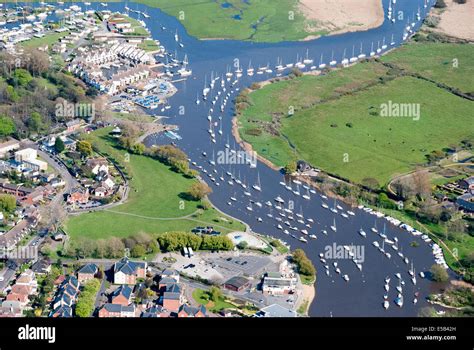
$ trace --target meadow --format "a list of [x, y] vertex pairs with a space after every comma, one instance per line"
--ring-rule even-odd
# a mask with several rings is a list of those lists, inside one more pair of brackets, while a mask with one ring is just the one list
[[86, 137], [99, 149], [123, 165], [131, 178], [129, 197], [124, 203], [106, 211], [92, 212], [70, 217], [64, 228], [72, 238], [83, 237], [94, 239], [112, 237], [127, 237], [140, 232], [155, 234], [171, 231], [190, 231], [193, 227], [206, 225], [213, 226], [220, 231], [225, 232], [244, 230], [244, 226], [239, 222], [219, 213], [213, 208], [202, 211], [198, 210], [202, 203], [198, 201], [189, 201], [181, 197], [196, 180], [186, 178], [174, 172], [167, 166], [149, 157], [137, 155], [130, 155], [129, 162], [125, 162], [125, 152], [113, 147], [113, 142], [107, 135], [111, 128], [103, 128]]
[[[435, 150], [441, 150], [466, 138], [473, 138], [472, 121], [472, 101], [461, 98], [438, 86], [438, 82], [463, 92], [474, 92], [472, 73], [474, 64], [466, 58], [473, 56], [474, 49], [473, 45], [453, 44], [424, 44], [412, 43], [393, 51], [377, 61], [364, 62], [347, 68], [335, 70], [320, 76], [308, 75], [267, 85], [249, 94], [251, 103], [238, 118], [241, 137], [252, 145], [257, 152], [278, 166], [283, 166], [292, 160], [303, 159], [328, 172], [359, 183], [366, 177], [376, 178], [382, 187], [394, 176], [411, 170], [415, 167], [426, 163], [426, 155]], [[419, 105], [420, 117], [381, 117], [381, 106], [390, 102]], [[456, 68], [445, 62], [452, 62], [453, 57], [458, 57], [460, 65]], [[415, 73], [434, 82], [412, 77]], [[385, 66], [385, 61], [395, 65], [395, 70]], [[289, 115], [289, 106], [294, 106], [295, 114]]]

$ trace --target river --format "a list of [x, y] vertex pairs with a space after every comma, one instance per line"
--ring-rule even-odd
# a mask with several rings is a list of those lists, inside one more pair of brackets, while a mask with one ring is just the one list
[[[417, 272], [428, 271], [434, 260], [430, 245], [382, 219], [377, 219], [377, 226], [380, 231], [386, 222], [386, 235], [392, 240], [397, 236], [399, 249], [411, 262], [406, 265], [393, 249], [386, 244], [385, 248], [391, 255], [390, 260], [373, 246], [372, 242], [376, 240], [381, 244], [383, 240], [371, 230], [376, 220], [374, 216], [355, 208], [355, 216], [343, 217], [339, 213], [335, 214], [321, 206], [323, 201], [331, 207], [335, 204], [333, 199], [323, 200], [319, 194], [311, 194], [311, 201], [295, 195], [280, 184], [284, 176], [259, 162], [254, 169], [247, 164], [208, 164], [212, 154], [217, 155], [226, 150], [225, 144], [230, 140], [230, 149], [241, 151], [235, 144], [231, 131], [234, 112], [232, 100], [238, 93], [237, 88], [242, 89], [252, 83], [269, 79], [276, 73], [249, 76], [245, 74], [250, 60], [255, 69], [269, 65], [273, 71], [279, 57], [284, 64], [296, 61], [296, 56], [305, 57], [307, 52], [317, 66], [322, 62], [328, 64], [332, 58], [340, 62], [346, 50], [345, 58], [351, 58], [354, 46], [356, 56], [363, 52], [368, 56], [374, 44], [374, 51], [385, 43], [388, 50], [400, 45], [405, 27], [415, 20], [414, 32], [421, 26], [421, 21], [416, 21], [415, 14], [420, 6], [422, 20], [433, 3], [425, 9], [422, 0], [398, 0], [396, 7], [397, 17], [402, 11], [404, 19], [392, 23], [386, 19], [380, 27], [366, 31], [324, 37], [310, 41], [299, 42], [257, 43], [228, 40], [199, 40], [188, 35], [185, 29], [177, 19], [165, 14], [158, 9], [132, 3], [127, 4], [133, 10], [146, 11], [150, 18], [144, 19], [154, 38], [159, 40], [170, 52], [176, 52], [180, 60], [187, 54], [193, 74], [187, 81], [176, 83], [179, 92], [168, 101], [172, 108], [160, 114], [167, 116], [165, 122], [179, 126], [178, 134], [183, 138], [174, 142], [189, 155], [189, 157], [210, 172], [216, 169], [215, 177], [220, 186], [216, 186], [205, 173], [201, 174], [213, 189], [210, 199], [215, 206], [232, 216], [248, 223], [254, 232], [271, 235], [289, 243], [293, 249], [302, 247], [317, 269], [316, 297], [309, 310], [309, 315], [323, 317], [336, 316], [364, 316], [387, 317], [416, 316], [420, 308], [428, 305], [425, 299], [434, 289], [434, 285], [429, 280], [418, 277], [416, 285], [411, 282], [408, 270], [412, 261]], [[301, 211], [305, 218], [310, 218], [315, 222], [306, 230], [317, 235], [316, 241], [308, 238], [308, 243], [304, 243], [285, 234], [276, 227], [278, 223], [274, 218], [279, 216], [277, 209], [272, 208], [273, 218], [266, 216], [271, 211], [264, 203], [261, 208], [253, 204], [253, 211], [246, 210], [251, 200], [262, 203], [269, 201], [276, 205], [274, 199], [280, 195], [285, 201], [286, 207], [291, 200], [297, 213]], [[212, 114], [213, 121], [218, 122], [222, 117], [222, 136], [215, 127], [216, 143], [210, 142], [208, 117], [212, 99], [221, 88], [219, 79], [206, 102], [201, 99], [205, 81], [210, 82], [212, 71], [214, 77], [224, 75], [230, 69], [235, 72], [234, 63], [238, 61], [245, 73], [234, 87], [225, 82], [226, 92], [233, 91], [223, 112], [218, 108], [225, 93], [221, 94]], [[350, 259], [328, 260], [330, 275], [326, 275], [324, 266], [319, 260], [319, 254], [334, 243], [338, 245], [355, 245], [365, 253], [361, 272]], [[246, 196], [242, 187], [237, 184], [228, 185], [227, 170], [250, 186], [256, 183], [259, 174], [262, 192], [249, 189], [251, 197]], [[400, 273], [405, 283], [403, 287], [404, 304], [401, 308], [395, 305], [397, 279], [395, 273]], [[387, 311], [382, 307], [385, 293], [384, 280], [388, 275], [391, 279], [388, 299], [390, 306]], [[169, 143], [170, 139], [161, 135], [148, 137], [146, 145]], [[109, 3], [108, 10], [125, 12], [123, 3]], [[296, 217], [290, 224], [300, 230], [306, 227], [296, 222]], [[332, 264], [336, 261], [342, 273], [337, 275]], [[420, 293], [417, 305], [412, 302], [415, 291]], [[367, 232], [367, 239], [357, 233], [361, 227]], [[175, 39], [176, 30], [184, 47], [179, 46]], [[328, 228], [333, 224], [336, 220], [337, 233]], [[421, 244], [415, 248], [409, 244], [414, 240]], [[89, 8], [101, 8], [101, 4], [93, 3]], [[390, 0], [383, 0], [386, 13]], [[298, 237], [302, 236], [301, 232], [288, 229]], [[345, 273], [350, 277], [347, 283], [342, 277]], [[198, 106], [195, 101], [198, 95], [201, 102]], [[352, 210], [341, 203], [345, 211]], [[137, 13], [129, 13], [133, 17], [138, 18]], [[327, 230], [327, 235], [322, 234], [320, 230]], [[222, 175], [226, 181], [218, 180]], [[232, 195], [237, 201], [230, 201]], [[76, 3], [84, 9], [84, 4]], [[301, 187], [302, 194], [307, 192]]]

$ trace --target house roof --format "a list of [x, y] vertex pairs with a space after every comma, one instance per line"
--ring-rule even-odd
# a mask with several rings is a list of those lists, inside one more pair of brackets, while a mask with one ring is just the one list
[[50, 316], [61, 317], [72, 317], [72, 310], [70, 306], [65, 305], [61, 305], [55, 309], [50, 313]]
[[258, 314], [258, 316], [263, 317], [296, 317], [297, 315], [295, 311], [286, 308], [280, 305], [276, 304], [272, 304], [272, 305], [262, 308]]
[[159, 306], [153, 306], [147, 309], [143, 312], [142, 311], [141, 317], [148, 318], [152, 318], [160, 316], [158, 315], [164, 312], [163, 308], [162, 307], [158, 305]]
[[138, 268], [145, 268], [145, 263], [141, 262], [134, 262], [125, 257], [119, 261], [115, 263], [114, 268], [114, 273], [121, 272], [127, 275], [132, 275], [136, 273]]
[[173, 278], [169, 277], [163, 277], [165, 278], [161, 278], [159, 282], [160, 285], [175, 284], [178, 282]]
[[239, 276], [234, 276], [225, 282], [226, 285], [231, 285], [237, 288], [238, 289], [246, 285], [249, 281], [249, 280], [243, 277]]
[[199, 307], [193, 307], [185, 304], [180, 307], [179, 312], [184, 312], [188, 315], [193, 316], [197, 314], [200, 310], [205, 316], [206, 313], [206, 309], [204, 305], [200, 305]]
[[180, 298], [180, 293], [176, 292], [164, 292], [163, 295], [163, 300], [179, 300]]
[[91, 274], [95, 275], [97, 273], [98, 269], [97, 265], [90, 263], [81, 267], [78, 271], [78, 273], [87, 274]]
[[128, 300], [130, 299], [132, 292], [132, 288], [127, 285], [120, 285], [112, 294], [112, 299], [117, 297], [119, 296], [123, 296]]
[[173, 269], [166, 269], [162, 272], [161, 276], [165, 276], [166, 277], [179, 275], [179, 272], [177, 270]]
[[166, 292], [181, 293], [181, 289], [179, 285], [176, 283], [172, 283], [174, 284], [167, 284], [166, 287]]
[[135, 305], [125, 306], [118, 304], [106, 303], [108, 304], [104, 304], [102, 308], [106, 309], [109, 312], [117, 313], [118, 312], [134, 312], [135, 310]]

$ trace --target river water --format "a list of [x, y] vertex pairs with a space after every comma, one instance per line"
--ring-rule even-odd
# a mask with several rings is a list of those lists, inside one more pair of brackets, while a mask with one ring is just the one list
[[[416, 316], [420, 308], [428, 304], [424, 298], [436, 288], [429, 280], [418, 277], [416, 285], [412, 284], [408, 273], [409, 265], [405, 264], [394, 249], [386, 245], [384, 249], [392, 254], [390, 260], [372, 245], [373, 241], [383, 242], [381, 238], [370, 230], [375, 224], [375, 217], [357, 209], [352, 209], [356, 215], [345, 218], [322, 207], [322, 202], [334, 207], [334, 199], [323, 200], [319, 194], [311, 194], [311, 201], [295, 195], [280, 184], [284, 176], [259, 162], [254, 169], [247, 164], [209, 164], [210, 157], [226, 150], [225, 144], [230, 140], [230, 148], [240, 151], [231, 134], [231, 122], [234, 112], [232, 100], [238, 93], [235, 88], [242, 89], [252, 83], [268, 79], [276, 74], [265, 74], [248, 77], [245, 73], [250, 60], [255, 69], [269, 65], [273, 71], [279, 57], [284, 64], [296, 61], [296, 56], [305, 57], [307, 52], [317, 66], [322, 62], [329, 64], [332, 58], [340, 62], [346, 49], [345, 58], [351, 58], [354, 46], [356, 56], [363, 52], [368, 56], [374, 44], [374, 51], [385, 43], [391, 49], [401, 44], [404, 30], [408, 23], [415, 22], [414, 31], [422, 24], [414, 16], [419, 7], [423, 19], [429, 8], [423, 8], [423, 0], [398, 0], [396, 6], [397, 17], [402, 12], [404, 19], [393, 23], [386, 19], [380, 27], [366, 31], [330, 36], [303, 42], [256, 43], [228, 40], [199, 40], [188, 35], [184, 27], [176, 18], [166, 15], [158, 9], [132, 3], [127, 4], [133, 10], [146, 11], [150, 18], [144, 19], [154, 38], [159, 40], [169, 52], [176, 52], [180, 60], [187, 54], [193, 74], [187, 81], [175, 83], [179, 92], [169, 100], [171, 108], [163, 113], [152, 111], [167, 117], [164, 122], [180, 126], [178, 132], [182, 139], [174, 142], [196, 162], [210, 172], [217, 170], [214, 176], [221, 184], [217, 187], [206, 174], [202, 173], [203, 178], [213, 189], [210, 199], [214, 205], [224, 212], [249, 224], [253, 231], [277, 237], [289, 243], [293, 249], [302, 247], [317, 269], [316, 297], [309, 310], [310, 316], [385, 316], [389, 317]], [[251, 200], [263, 203], [270, 200], [274, 205], [276, 196], [281, 196], [285, 201], [286, 207], [291, 200], [297, 213], [301, 211], [306, 219], [311, 218], [314, 222], [308, 230], [310, 234], [316, 234], [317, 240], [308, 239], [308, 243], [301, 242], [278, 229], [276, 220], [267, 216], [270, 210], [264, 203], [262, 208], [253, 204], [253, 211], [246, 210]], [[234, 90], [223, 112], [219, 109], [224, 93], [220, 96], [212, 114], [213, 122], [219, 122], [222, 117], [222, 136], [215, 127], [216, 143], [210, 142], [208, 117], [212, 99], [221, 88], [218, 80], [207, 101], [201, 99], [205, 81], [210, 82], [212, 71], [214, 77], [225, 75], [229, 68], [233, 70], [237, 59], [245, 74], [233, 88], [229, 82], [225, 83], [226, 92]], [[430, 246], [421, 240], [387, 222], [386, 233], [390, 240], [397, 236], [399, 248], [414, 265], [416, 272], [427, 271], [434, 262]], [[364, 260], [361, 272], [350, 259], [327, 259], [330, 275], [326, 275], [324, 266], [319, 260], [319, 254], [332, 244], [343, 245], [355, 245], [364, 251]], [[249, 189], [251, 197], [244, 195], [244, 189], [236, 183], [228, 185], [227, 170], [250, 186], [256, 183], [259, 174], [262, 192]], [[400, 273], [405, 283], [403, 287], [404, 305], [399, 308], [394, 302], [398, 280], [395, 273]], [[391, 279], [388, 299], [390, 306], [388, 310], [383, 309], [384, 280], [388, 275]], [[169, 143], [170, 139], [162, 135], [146, 139], [147, 145]], [[126, 3], [109, 3], [108, 10], [125, 12]], [[306, 227], [296, 222], [297, 216], [290, 224], [300, 230]], [[299, 238], [302, 234], [289, 228], [282, 222], [282, 226]], [[382, 231], [385, 220], [377, 218], [377, 228]], [[415, 291], [420, 293], [417, 305], [412, 302]], [[363, 238], [357, 232], [362, 227], [367, 233], [367, 238]], [[180, 47], [175, 40], [176, 30], [184, 47]], [[337, 262], [342, 274], [336, 273], [332, 263]], [[414, 239], [421, 244], [417, 247], [409, 246]], [[101, 4], [93, 3], [89, 8], [101, 8]], [[337, 233], [329, 228], [336, 221]], [[274, 207], [271, 211], [274, 217], [280, 216]], [[347, 283], [342, 277], [345, 273], [351, 278]], [[386, 13], [388, 8], [388, 0], [383, 0]], [[351, 209], [340, 203], [345, 212]], [[195, 101], [198, 95], [201, 102], [198, 106]], [[131, 12], [130, 16], [138, 18], [138, 14]], [[307, 192], [300, 186], [301, 195]], [[320, 230], [327, 230], [327, 235], [322, 234]], [[85, 5], [77, 3], [84, 11]], [[222, 175], [226, 181], [218, 180]], [[237, 201], [230, 201], [231, 195]]]

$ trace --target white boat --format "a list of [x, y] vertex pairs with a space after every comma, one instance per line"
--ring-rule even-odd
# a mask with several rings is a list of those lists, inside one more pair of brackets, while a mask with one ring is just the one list
[[384, 287], [385, 291], [387, 291], [388, 292], [390, 288], [389, 284], [385, 284]]
[[391, 282], [390, 281], [391, 279], [387, 276], [385, 279], [385, 283], [387, 284]]
[[388, 309], [389, 307], [389, 303], [386, 299], [383, 304], [384, 309]]
[[309, 237], [313, 239], [317, 239], [317, 236], [313, 234], [309, 235]]
[[259, 174], [258, 172], [257, 177], [257, 184], [253, 185], [252, 188], [257, 191], [261, 191], [262, 189], [261, 190], [261, 186]]
[[331, 230], [335, 232], [337, 231], [336, 222], [334, 217], [333, 221], [333, 225], [330, 226]]
[[323, 203], [322, 202], [321, 206], [326, 209], [328, 209], [329, 208], [327, 204]]
[[347, 283], [349, 281], [349, 277], [346, 273], [344, 276], [343, 274], [343, 278]]
[[422, 272], [419, 272], [419, 276], [422, 278], [425, 278], [425, 276], [424, 272], [420, 271]]
[[358, 231], [359, 233], [362, 237], [366, 237], [366, 233], [362, 228]]
[[307, 241], [304, 237], [300, 237], [299, 240], [302, 242], [307, 243]]

